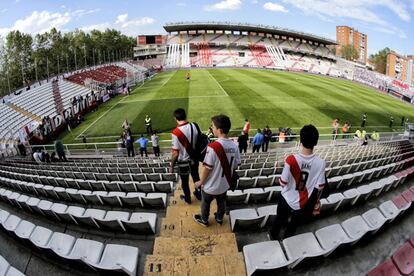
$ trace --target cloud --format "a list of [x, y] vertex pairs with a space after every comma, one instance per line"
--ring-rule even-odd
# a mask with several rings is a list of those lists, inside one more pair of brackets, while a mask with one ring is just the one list
[[178, 2], [177, 4], [176, 2], [176, 6], [181, 6], [182, 7], [186, 6], [186, 3], [182, 2]]
[[61, 13], [60, 12], [38, 11], [34, 11], [28, 16], [22, 19], [18, 19], [11, 27], [0, 28], [0, 35], [7, 35], [7, 33], [14, 30], [18, 30], [25, 33], [35, 34], [42, 33], [49, 31], [51, 28], [55, 28], [59, 30], [64, 30], [64, 27], [74, 19], [100, 11], [98, 8], [93, 10], [83, 10], [69, 11]]
[[224, 0], [222, 1], [212, 5], [208, 5], [204, 7], [204, 10], [209, 11], [219, 11], [236, 10], [240, 9], [242, 3], [241, 0]]
[[270, 2], [266, 2], [263, 6], [264, 9], [277, 12], [288, 13], [288, 10], [283, 6], [279, 4]]
[[130, 19], [128, 14], [122, 14], [117, 16], [115, 22], [106, 22], [83, 27], [80, 29], [86, 32], [89, 32], [95, 29], [98, 30], [103, 31], [109, 28], [113, 28], [118, 30], [127, 35], [134, 36], [143, 32], [143, 28], [142, 27], [154, 24], [156, 21], [155, 19], [150, 17], [146, 17]]
[[0, 10], [0, 14], [5, 13], [9, 10], [7, 8], [3, 8], [5, 9]]
[[378, 27], [377, 31], [381, 30], [383, 32], [387, 31], [389, 33], [395, 34], [402, 38], [406, 37], [404, 32], [379, 16], [377, 10], [374, 8], [386, 8], [390, 10], [402, 20], [407, 22], [410, 21], [410, 15], [407, 11], [406, 3], [398, 2], [395, 0], [333, 0], [329, 1], [323, 0], [283, 0], [283, 3], [291, 5], [301, 10], [306, 14], [311, 15], [315, 15], [319, 17], [328, 19], [331, 18], [337, 19], [338, 18], [344, 18], [353, 19], [368, 23]]
[[258, 0], [252, 0], [251, 3], [254, 4], [258, 4]]

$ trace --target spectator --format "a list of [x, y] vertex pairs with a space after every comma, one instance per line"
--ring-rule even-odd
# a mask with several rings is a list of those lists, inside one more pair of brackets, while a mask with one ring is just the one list
[[279, 195], [278, 202], [277, 214], [269, 234], [270, 239], [275, 240], [279, 240], [282, 227], [287, 226], [284, 234], [284, 238], [294, 235], [298, 224], [310, 218], [315, 210], [325, 184], [326, 184], [325, 169], [325, 161], [313, 153], [313, 149], [317, 145], [319, 137], [318, 130], [312, 125], [305, 125], [300, 132], [300, 141], [303, 148], [299, 154], [290, 155], [286, 158], [284, 167], [281, 175], [279, 179], [279, 183], [282, 187], [282, 191]]
[[55, 150], [58, 156], [60, 161], [64, 161], [67, 162], [66, 156], [65, 153], [64, 146], [60, 140], [56, 140], [54, 144]]
[[248, 134], [246, 134], [243, 130], [238, 138], [238, 142], [239, 152], [242, 153], [244, 151], [245, 154], [247, 152], [248, 142]]
[[46, 151], [42, 151], [42, 161], [48, 163], [50, 163], [50, 156], [48, 152]]
[[405, 116], [402, 116], [401, 121], [401, 126], [403, 126], [405, 122]]
[[151, 117], [150, 119], [149, 115], [146, 115], [145, 120], [144, 119], [145, 123], [145, 124], [147, 135], [148, 136], [150, 136], [152, 133], [153, 132], [152, 128]]
[[40, 149], [38, 148], [34, 151], [33, 156], [34, 161], [35, 161], [39, 164], [43, 163], [42, 162], [42, 154]]
[[[189, 175], [191, 174], [194, 184], [200, 180], [199, 176], [198, 167], [199, 165], [197, 161], [191, 159], [193, 154], [198, 135], [197, 129], [194, 124], [188, 123], [185, 110], [181, 108], [174, 110], [173, 114], [178, 126], [172, 131], [172, 151], [170, 173], [174, 172], [174, 166], [177, 164], [184, 194], [180, 196], [180, 199], [184, 201], [188, 204], [191, 204], [191, 194], [189, 186]], [[201, 199], [201, 193], [199, 189], [196, 189], [193, 194], [198, 198]]]
[[126, 131], [124, 136], [125, 146], [127, 150], [127, 153], [128, 157], [134, 157], [135, 155], [134, 147], [133, 145], [133, 141], [134, 141], [130, 131]]
[[362, 136], [362, 134], [359, 128], [355, 131], [354, 138], [355, 139], [360, 139]]
[[52, 152], [50, 158], [51, 162], [58, 162], [59, 160], [60, 159], [56, 158], [56, 153], [54, 152]]
[[212, 138], [214, 138], [214, 134], [212, 129], [210, 126], [209, 128], [206, 135], [207, 135], [208, 138], [211, 142]]
[[142, 135], [141, 136], [138, 140], [134, 141], [140, 145], [140, 154], [142, 158], [144, 153], [145, 153], [145, 157], [148, 157], [147, 149], [148, 139], [146, 138]]
[[24, 145], [21, 141], [18, 141], [18, 143], [17, 147], [19, 151], [19, 154], [22, 156], [26, 156], [26, 149]]
[[337, 118], [333, 120], [332, 127], [333, 127], [332, 136], [333, 141], [337, 141], [336, 140], [338, 134], [339, 124], [339, 119]]
[[210, 203], [215, 199], [217, 204], [217, 211], [215, 214], [215, 221], [222, 226], [225, 213], [226, 194], [231, 185], [233, 175], [235, 170], [240, 164], [240, 155], [237, 149], [237, 145], [231, 140], [227, 136], [231, 127], [231, 123], [230, 118], [224, 115], [219, 115], [212, 118], [212, 126], [214, 134], [218, 139], [218, 140], [208, 145], [201, 173], [201, 179], [195, 183], [195, 186], [202, 189], [201, 214], [196, 214], [194, 217], [195, 221], [201, 225], [207, 227], [209, 224]]
[[259, 152], [260, 148], [264, 141], [264, 136], [261, 131], [261, 129], [258, 129], [256, 134], [253, 139], [253, 147], [252, 152], [255, 153], [256, 151]]
[[272, 132], [269, 127], [270, 126], [266, 126], [263, 131], [264, 137], [264, 143], [262, 145], [262, 152], [267, 152], [268, 150], [268, 146], [272, 136]]
[[248, 119], [245, 119], [245, 124], [243, 128], [243, 131], [248, 135], [250, 128], [250, 123]]
[[160, 156], [159, 138], [159, 136], [158, 136], [156, 131], [154, 131], [151, 137], [151, 140], [154, 153], [155, 156], [158, 157]]
[[380, 136], [378, 132], [374, 130], [371, 136], [371, 139], [374, 141], [379, 141], [380, 137]]
[[349, 122], [346, 121], [342, 128], [342, 132], [343, 134], [342, 138], [344, 139], [349, 138], [348, 135], [349, 130], [350, 126]]

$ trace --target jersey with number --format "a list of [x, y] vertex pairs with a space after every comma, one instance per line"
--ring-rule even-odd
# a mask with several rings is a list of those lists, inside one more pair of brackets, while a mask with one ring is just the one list
[[308, 156], [300, 154], [296, 154], [286, 157], [285, 164], [279, 181], [282, 188], [282, 195], [292, 209], [297, 210], [304, 208], [312, 192], [315, 188], [320, 189], [325, 185], [325, 161], [313, 154]]
[[223, 138], [219, 138], [216, 142], [208, 145], [205, 158], [203, 164], [207, 169], [211, 170], [209, 175], [203, 187], [203, 191], [208, 194], [217, 195], [225, 193], [229, 188], [229, 184], [226, 178], [219, 158], [216, 153], [214, 149], [214, 143], [220, 143], [224, 150], [228, 161], [230, 165], [231, 173], [240, 165], [240, 156], [239, 152], [238, 147], [232, 140]]
[[187, 122], [177, 126], [172, 132], [172, 150], [179, 152], [178, 161], [185, 161], [190, 160], [190, 156], [188, 151], [195, 147], [191, 146], [194, 145], [197, 139], [197, 132], [198, 134], [196, 127], [192, 124]]

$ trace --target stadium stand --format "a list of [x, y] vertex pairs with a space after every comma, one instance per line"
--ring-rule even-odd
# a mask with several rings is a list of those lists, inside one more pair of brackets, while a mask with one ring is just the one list
[[7, 260], [5, 259], [0, 255], [0, 275], [11, 276], [18, 276], [25, 275], [9, 264]]

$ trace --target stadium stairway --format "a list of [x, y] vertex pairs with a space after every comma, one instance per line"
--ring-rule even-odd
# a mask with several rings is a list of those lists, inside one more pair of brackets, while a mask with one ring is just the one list
[[39, 116], [29, 112], [22, 108], [12, 103], [7, 103], [7, 107], [8, 106], [14, 110], [18, 112], [26, 117], [30, 118], [31, 119], [40, 123], [42, 122], [42, 118], [39, 117]]
[[[166, 213], [166, 217], [162, 219], [160, 231], [160, 236], [155, 239], [153, 254], [147, 256], [144, 272], [145, 276], [162, 275], [208, 275], [215, 276], [222, 275], [231, 276], [246, 275], [244, 260], [242, 253], [238, 251], [238, 248], [235, 235], [231, 230], [228, 216], [225, 216], [225, 220], [222, 226], [214, 222], [207, 228], [202, 227], [194, 221], [193, 216], [200, 212], [200, 202], [194, 198], [190, 206], [179, 199], [182, 192], [181, 186], [178, 184], [174, 195], [170, 200]], [[215, 207], [213, 202], [211, 212], [214, 212]], [[210, 222], [212, 222], [211, 215]]]
[[63, 103], [63, 102], [60, 91], [58, 82], [56, 81], [52, 83], [53, 95], [54, 100], [56, 108], [58, 113], [61, 114], [63, 113], [65, 109]]

